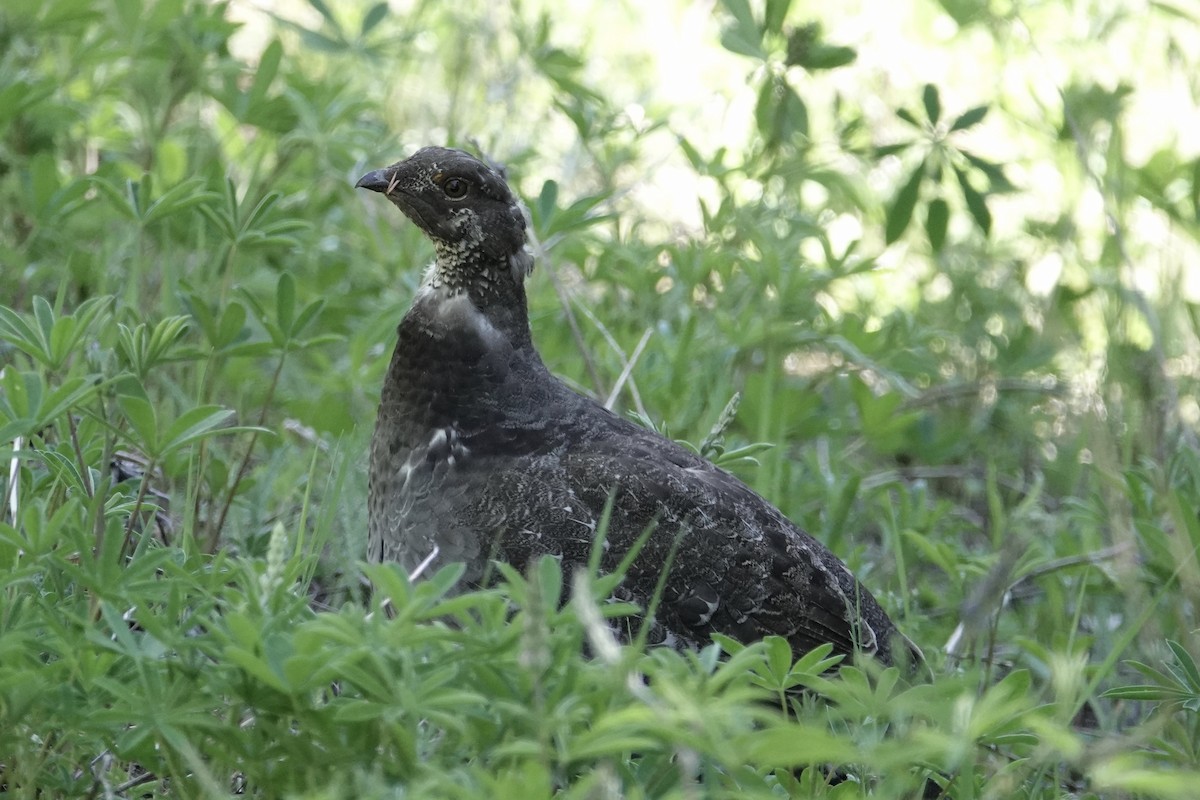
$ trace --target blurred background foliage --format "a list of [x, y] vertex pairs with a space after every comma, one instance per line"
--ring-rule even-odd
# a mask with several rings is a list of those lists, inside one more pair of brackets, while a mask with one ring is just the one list
[[[535, 338], [550, 368], [583, 391], [705, 450], [841, 554], [927, 653], [938, 678], [922, 697], [880, 708], [843, 695], [832, 743], [885, 771], [934, 766], [952, 797], [1193, 796], [1197, 754], [1200, 483], [1196, 454], [1200, 360], [1200, 7], [1194, 0], [1012, 3], [966, 0], [814, 5], [786, 0], [699, 2], [200, 2], [196, 0], [5, 0], [0, 10], [0, 410], [5, 510], [0, 529], [0, 785], [55, 796], [140, 791], [201, 797], [238, 782], [261, 795], [366, 796], [409, 784], [439, 797], [458, 775], [474, 796], [501, 796], [526, 784], [595, 796], [906, 795], [915, 782], [826, 784], [816, 773], [767, 769], [835, 760], [826, 749], [794, 762], [758, 739], [723, 753], [727, 731], [759, 721], [737, 697], [657, 697], [683, 716], [648, 734], [634, 692], [611, 741], [558, 747], [601, 716], [548, 733], [538, 708], [527, 731], [496, 698], [502, 678], [434, 672], [421, 707], [358, 674], [335, 718], [378, 726], [349, 736], [326, 719], [318, 688], [343, 675], [299, 658], [305, 647], [393, 653], [389, 676], [462, 651], [436, 618], [458, 612], [510, 675], [527, 675], [529, 641], [503, 634], [503, 608], [489, 594], [448, 610], [425, 588], [406, 629], [362, 619], [366, 446], [394, 330], [433, 252], [388, 204], [353, 192], [355, 178], [430, 143], [467, 147], [502, 163], [529, 207], [539, 264], [529, 283]], [[440, 707], [479, 700], [446, 694], [451, 677], [498, 704], [423, 768], [416, 754], [454, 726]], [[343, 774], [312, 774], [313, 753], [268, 747], [291, 726], [352, 763]], [[552, 641], [564, 696], [598, 680], [577, 653], [579, 630]], [[653, 653], [637, 669], [687, 683], [718, 667]], [[863, 719], [875, 713], [879, 731], [925, 731], [886, 757]], [[700, 723], [710, 739], [685, 742], [707, 780], [691, 784], [677, 734]], [[958, 741], [966, 700], [996, 711]], [[596, 715], [626, 688], [614, 678], [589, 699]], [[139, 720], [151, 695], [182, 716]], [[733, 423], [708, 435], [733, 397], [741, 397]], [[531, 737], [491, 751], [506, 725]], [[402, 650], [435, 629], [433, 652]], [[683, 713], [704, 698], [703, 724]], [[776, 668], [767, 644], [751, 654]]]

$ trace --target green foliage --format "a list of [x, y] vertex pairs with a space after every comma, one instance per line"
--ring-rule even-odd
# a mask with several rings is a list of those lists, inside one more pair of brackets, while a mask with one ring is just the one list
[[[999, 76], [994, 85], [947, 69], [930, 82], [868, 38], [850, 42], [838, 8], [812, 9], [784, 0], [725, 0], [690, 50], [660, 50], [725, 78], [704, 92], [740, 98], [741, 136], [694, 123], [649, 40], [584, 3], [569, 20], [556, 5], [325, 3], [267, 12], [199, 0], [5, 0], [0, 10], [0, 786], [15, 797], [879, 797], [918, 797], [931, 781], [950, 798], [1191, 797], [1200, 774], [1196, 609], [1200, 605], [1197, 314], [1192, 272], [1200, 236], [1200, 159], [1143, 104], [1155, 92], [1195, 93], [1197, 18], [1182, 5], [997, 8], [971, 0], [914, 5], [912, 29], [958, 30], [922, 47]], [[425, 143], [474, 146], [504, 162], [529, 206], [539, 267], [528, 283], [535, 335], [550, 367], [576, 386], [674, 436], [745, 479], [842, 556], [927, 654], [926, 675], [836, 663], [825, 647], [795, 659], [781, 639], [745, 645], [723, 638], [697, 654], [641, 648], [642, 610], [608, 600], [620, 575], [568, 574], [548, 559], [483, 591], [462, 592], [452, 566], [410, 582], [394, 565], [363, 565], [364, 453], [393, 331], [430, 249], [389, 207], [353, 195], [354, 178]], [[1134, 50], [1139, 70], [1096, 72]], [[632, 645], [613, 640], [607, 622], [633, 631]]]
[[[878, 148], [877, 154], [882, 156], [917, 151], [918, 162], [888, 208], [885, 238], [889, 244], [898, 240], [908, 228], [923, 185], [930, 184], [925, 193], [942, 193], [946, 170], [953, 174], [967, 210], [975, 225], [985, 237], [991, 230], [992, 218], [985, 195], [974, 187], [972, 176], [978, 174], [987, 182], [988, 194], [997, 194], [1013, 190], [1012, 186], [1004, 175], [1002, 167], [946, 141], [949, 135], [969, 130], [983, 121], [989, 110], [987, 106], [978, 106], [963, 112], [947, 124], [941, 118], [941, 106], [937, 87], [926, 83], [921, 97], [926, 120], [922, 121], [904, 107], [897, 110], [897, 117], [921, 133], [922, 141], [911, 140]], [[945, 243], [950, 207], [942, 196], [931, 198], [927, 206], [926, 233], [934, 253], [940, 253]]]

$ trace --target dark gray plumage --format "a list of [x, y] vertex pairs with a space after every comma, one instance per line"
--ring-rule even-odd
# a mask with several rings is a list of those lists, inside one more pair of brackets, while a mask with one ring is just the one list
[[471, 155], [431, 146], [389, 167], [366, 174], [356, 185], [384, 194], [432, 240], [437, 255], [398, 330], [399, 338], [385, 381], [370, 455], [369, 559], [398, 561], [411, 571], [437, 548], [437, 563], [466, 562], [466, 580], [479, 583], [491, 558], [522, 567], [541, 554], [560, 556], [566, 567], [587, 563], [598, 521], [611, 494], [615, 498], [602, 563], [613, 568], [648, 525], [657, 524], [624, 582], [622, 594], [644, 605], [649, 600], [676, 536], [683, 534], [655, 621], [662, 641], [678, 646], [703, 646], [716, 631], [746, 642], [774, 633], [787, 639], [798, 654], [829, 641], [838, 653], [865, 652], [892, 664], [895, 642], [904, 641], [887, 615], [838, 558], [735, 477], [659, 435], [624, 420], [550, 375], [531, 342], [524, 283], [533, 261], [525, 246], [525, 218], [502, 176]]

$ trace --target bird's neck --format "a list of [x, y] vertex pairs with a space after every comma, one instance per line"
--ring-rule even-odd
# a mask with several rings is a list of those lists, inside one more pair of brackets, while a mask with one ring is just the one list
[[475, 251], [464, 252], [439, 243], [436, 250], [438, 256], [426, 273], [413, 308], [420, 304], [426, 306], [428, 321], [431, 325], [443, 328], [442, 333], [457, 335], [450, 328], [456, 325], [466, 325], [470, 332], [481, 322], [503, 335], [509, 346], [515, 348], [532, 347], [524, 280], [531, 267], [531, 259], [525, 251], [512, 255], [494, 257]]
[[[405, 419], [409, 425], [432, 427], [450, 424], [475, 428], [489, 423], [512, 387], [528, 383], [526, 371], [542, 372], [546, 371], [531, 341], [523, 286], [504, 281], [485, 289], [474, 283], [457, 285], [445, 280], [425, 280], [398, 329], [398, 340], [383, 388], [379, 419]], [[510, 286], [508, 297], [502, 294], [504, 285]]]

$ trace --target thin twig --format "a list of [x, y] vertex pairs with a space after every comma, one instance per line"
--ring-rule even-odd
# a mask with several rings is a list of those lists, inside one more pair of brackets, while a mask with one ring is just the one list
[[[604, 323], [585, 305], [581, 303], [579, 307], [582, 312], [601, 334], [605, 340], [617, 355], [623, 367], [629, 364], [620, 345]], [[630, 395], [634, 402], [635, 410], [645, 418], [649, 419], [649, 415], [644, 406], [635, 380], [629, 379]]]
[[1065, 393], [1057, 381], [1051, 383], [1015, 378], [1006, 378], [988, 382], [958, 383], [932, 387], [922, 392], [920, 396], [906, 400], [899, 406], [902, 411], [934, 405], [944, 402], [966, 397], [976, 397], [989, 388], [999, 394], [1023, 392], [1059, 396]]
[[154, 458], [148, 460], [146, 469], [142, 474], [134, 506], [127, 520], [121, 552], [123, 553], [128, 546], [132, 533], [134, 523], [139, 514], [147, 493], [153, 472], [157, 465]]
[[603, 385], [593, 360], [588, 350], [577, 320], [571, 307], [570, 299], [558, 276], [556, 268], [532, 227], [528, 225], [527, 234], [529, 244], [533, 250], [537, 261], [541, 263], [549, 275], [570, 329], [577, 346], [583, 358], [586, 370], [593, 385], [593, 391], [597, 397], [605, 395]]
[[[636, 364], [653, 333], [653, 328], [648, 327], [644, 332], [633, 352], [625, 362], [624, 367], [604, 404], [605, 409], [611, 410], [619, 394], [627, 381], [630, 381], [631, 393], [636, 397], [636, 389], [630, 377]], [[638, 411], [644, 415], [644, 411], [638, 401]]]
[[[231, 485], [228, 490], [215, 525], [210, 528], [206, 548], [207, 552], [214, 552], [237, 490], [245, 476], [260, 432], [256, 429], [251, 434], [250, 440]], [[286, 344], [278, 362], [261, 409], [257, 427], [263, 427], [286, 360], [287, 352]]]
[[121, 784], [115, 788], [114, 792], [119, 795], [135, 787], [154, 781], [158, 780], [157, 776], [153, 773], [147, 771], [138, 776], [127, 781]]
[[1016, 578], [1009, 586], [1008, 592], [1012, 592], [1021, 584], [1027, 581], [1064, 568], [1083, 565], [1096, 566], [1103, 562], [1111, 560], [1131, 550], [1133, 546], [1128, 543], [1122, 543], [1096, 551], [1079, 555], [1062, 557], [1045, 563]]
[[19, 481], [20, 477], [19, 460], [19, 454], [23, 444], [23, 437], [17, 436], [13, 443], [13, 455], [10, 462], [9, 487], [8, 503], [12, 524], [16, 527], [19, 514]]
[[94, 497], [95, 493], [95, 489], [90, 472], [85, 462], [84, 457], [79, 442], [77, 431], [77, 427], [74, 416], [68, 412], [67, 416], [72, 445], [77, 461], [78, 466], [81, 472], [81, 476], [85, 490], [89, 498]]
[[[22, 436], [16, 436], [13, 442], [13, 453], [10, 463], [7, 504], [9, 509], [13, 526], [17, 525], [19, 509], [18, 498], [19, 476], [19, 453], [22, 447]], [[5, 368], [0, 368], [0, 380], [5, 375]]]
[[[886, 470], [868, 476], [863, 479], [861, 485], [862, 490], [871, 490], [888, 484], [906, 481], [921, 480], [954, 479], [959, 480], [981, 475], [983, 467], [969, 466], [913, 466]], [[997, 481], [1003, 487], [1018, 492], [1024, 489], [1025, 485], [1013, 478], [998, 476]]]
[[426, 558], [419, 563], [409, 576], [409, 582], [417, 580], [424, 571], [430, 566], [440, 553], [440, 547], [436, 545]]

